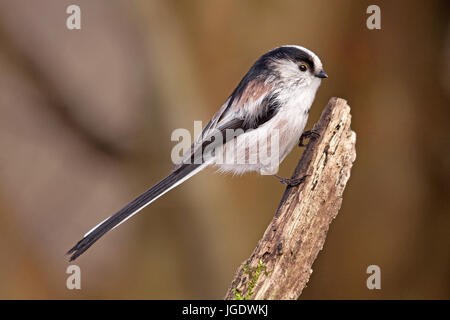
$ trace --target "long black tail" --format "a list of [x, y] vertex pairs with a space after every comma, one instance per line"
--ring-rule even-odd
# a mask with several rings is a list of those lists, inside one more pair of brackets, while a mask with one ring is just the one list
[[106, 233], [120, 224], [135, 214], [162, 195], [191, 177], [203, 169], [204, 165], [202, 164], [185, 164], [149, 189], [112, 216], [105, 220], [89, 232], [72, 248], [66, 253], [71, 254], [70, 261], [74, 260], [87, 250], [91, 246]]

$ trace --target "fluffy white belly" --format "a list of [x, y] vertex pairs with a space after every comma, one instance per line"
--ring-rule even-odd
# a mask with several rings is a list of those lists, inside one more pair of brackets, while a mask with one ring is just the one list
[[278, 170], [279, 165], [290, 152], [297, 144], [307, 122], [309, 106], [306, 110], [303, 108], [290, 108], [287, 105], [285, 109], [281, 110], [270, 120], [258, 128], [247, 132], [226, 143], [223, 149], [217, 150], [214, 164], [220, 172], [231, 172], [235, 174], [240, 174], [251, 171], [258, 171], [262, 174], [276, 174]]
[[262, 174], [276, 174], [278, 170], [279, 165], [295, 146], [298, 144], [300, 137], [304, 130], [309, 115], [309, 111], [314, 100], [316, 92], [320, 84], [320, 81], [316, 81], [306, 89], [301, 87], [296, 90], [291, 90], [289, 96], [285, 96], [279, 97], [280, 101], [285, 101], [285, 104], [279, 109], [274, 117], [256, 129], [242, 134], [226, 143], [215, 155], [213, 165], [217, 167], [219, 172], [231, 172], [235, 174], [241, 174], [250, 171], [258, 171]]

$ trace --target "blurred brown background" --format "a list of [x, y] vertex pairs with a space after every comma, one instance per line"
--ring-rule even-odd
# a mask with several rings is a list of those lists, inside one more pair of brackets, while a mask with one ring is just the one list
[[[344, 198], [343, 207], [331, 227], [324, 249], [313, 266], [314, 272], [301, 298], [355, 298], [382, 299], [450, 298], [450, 210], [449, 199], [450, 163], [449, 101], [450, 95], [450, 30], [448, 1], [124, 1], [52, 1], [0, 0], [0, 299], [58, 298], [222, 299], [238, 265], [249, 256], [273, 215], [285, 188], [274, 179], [254, 174], [235, 177], [204, 172], [168, 194], [98, 242], [76, 262], [82, 270], [82, 290], [66, 290], [67, 250], [86, 232], [170, 171], [171, 132], [178, 127], [193, 130], [193, 120], [207, 121], [227, 97], [253, 62], [266, 51], [282, 44], [300, 44], [319, 54], [330, 77], [320, 87], [307, 127], [313, 126], [330, 96], [346, 98], [352, 108], [352, 126], [357, 134], [357, 158]], [[366, 268], [373, 263], [382, 267], [382, 290], [366, 289]], [[381, 6], [381, 30], [366, 29], [366, 7], [372, 3]], [[66, 7], [73, 3], [81, 6], [81, 30], [66, 29]], [[290, 176], [301, 154], [301, 148], [294, 150], [281, 167], [281, 175]]]

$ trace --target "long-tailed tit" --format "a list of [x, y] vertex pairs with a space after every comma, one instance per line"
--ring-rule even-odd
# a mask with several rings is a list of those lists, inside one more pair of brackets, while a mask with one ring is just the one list
[[[253, 65], [223, 105], [204, 128], [200, 136], [170, 174], [112, 216], [103, 221], [86, 234], [67, 254], [71, 254], [70, 261], [74, 260], [84, 252], [103, 235], [125, 221], [164, 194], [185, 181], [208, 166], [213, 166], [224, 172], [242, 173], [250, 171], [258, 171], [266, 174], [273, 171], [304, 135], [304, 130], [312, 103], [323, 78], [327, 78], [318, 56], [308, 49], [298, 46], [290, 45], [276, 48], [261, 56]], [[294, 185], [300, 182], [275, 176], [285, 183]], [[262, 154], [268, 155], [267, 148], [272, 152], [264, 162]]]

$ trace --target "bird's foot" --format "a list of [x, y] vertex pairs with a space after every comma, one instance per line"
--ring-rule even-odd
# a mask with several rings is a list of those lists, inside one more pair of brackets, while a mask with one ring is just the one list
[[296, 186], [297, 186], [303, 182], [304, 182], [305, 178], [311, 175], [305, 175], [299, 178], [284, 178], [277, 175], [272, 175], [275, 177], [283, 184], [285, 184], [291, 187]]
[[316, 138], [320, 137], [320, 134], [316, 131], [313, 129], [311, 130], [310, 130], [303, 132], [299, 140], [298, 146], [301, 147], [307, 146], [303, 143], [304, 138], [305, 139], [310, 138]]

